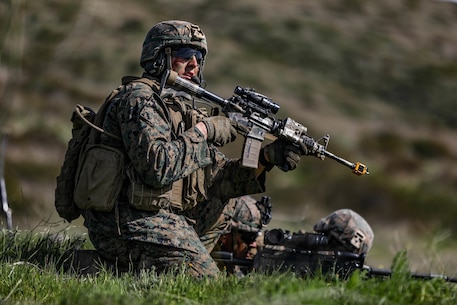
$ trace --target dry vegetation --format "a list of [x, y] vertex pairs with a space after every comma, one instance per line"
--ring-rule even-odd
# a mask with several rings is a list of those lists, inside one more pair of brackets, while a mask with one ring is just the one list
[[[337, 208], [351, 208], [361, 213], [372, 224], [377, 236], [372, 255], [387, 264], [396, 251], [406, 248], [416, 253], [426, 249], [433, 257], [437, 253], [454, 253], [457, 228], [454, 218], [457, 213], [457, 158], [455, 97], [457, 92], [457, 31], [457, 5], [443, 1], [397, 0], [374, 1], [342, 0], [308, 1], [293, 0], [279, 1], [251, 0], [217, 1], [203, 0], [181, 1], [126, 1], [112, 0], [60, 1], [54, 0], [32, 1], [9, 0], [0, 2], [0, 129], [8, 134], [5, 174], [10, 205], [13, 209], [15, 226], [31, 229], [43, 220], [58, 221], [53, 208], [54, 185], [70, 134], [70, 114], [75, 104], [82, 103], [96, 108], [125, 74], [140, 74], [138, 62], [142, 40], [150, 26], [164, 19], [184, 19], [200, 24], [208, 37], [210, 51], [205, 70], [207, 89], [228, 98], [236, 85], [253, 87], [281, 103], [280, 117], [292, 116], [307, 126], [311, 136], [318, 138], [328, 132], [331, 136], [329, 150], [350, 160], [364, 162], [370, 167], [371, 176], [355, 177], [347, 169], [331, 160], [321, 161], [311, 158], [304, 160], [298, 171], [286, 174], [274, 169], [267, 186], [275, 207], [276, 225], [309, 229], [318, 218]], [[457, 264], [444, 258], [430, 257], [442, 264]], [[425, 254], [416, 261], [425, 261], [430, 256]], [[236, 149], [226, 152], [236, 157]]]

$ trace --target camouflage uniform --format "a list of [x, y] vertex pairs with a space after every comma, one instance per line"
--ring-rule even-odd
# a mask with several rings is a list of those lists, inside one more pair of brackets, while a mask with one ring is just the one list
[[[310, 244], [306, 243], [306, 239], [295, 239], [301, 243], [292, 243], [295, 251], [285, 250], [284, 245], [291, 245], [287, 240], [293, 240], [292, 236], [299, 236], [277, 228], [266, 232], [267, 246], [263, 245], [259, 237], [256, 241], [256, 249], [249, 248], [247, 253], [244, 247], [241, 252], [234, 235], [238, 233], [248, 232], [255, 233], [260, 237], [262, 228], [269, 222], [263, 220], [262, 210], [254, 198], [247, 196], [234, 199], [235, 208], [230, 227], [231, 239], [227, 239], [227, 235], [222, 237], [211, 254], [218, 258], [228, 257], [226, 252], [231, 252], [234, 259], [245, 259], [254, 258], [253, 267], [259, 271], [284, 271], [293, 266], [293, 271], [300, 275], [310, 274], [322, 266], [327, 266], [325, 262], [338, 263], [333, 251], [350, 252], [358, 254], [367, 255], [373, 243], [374, 234], [370, 226], [363, 217], [349, 209], [336, 210], [320, 220], [314, 225], [314, 232], [321, 233], [316, 236], [325, 236], [325, 243], [315, 244], [319, 239], [309, 239]], [[242, 266], [218, 260], [219, 268], [230, 274], [243, 276], [254, 269], [250, 267]], [[324, 265], [320, 266], [316, 263], [316, 255], [323, 259]], [[297, 234], [306, 234], [306, 230], [300, 230]], [[342, 275], [346, 276], [345, 270], [350, 270], [342, 268]], [[305, 249], [304, 254], [296, 254]], [[321, 251], [317, 253], [312, 254], [312, 251]]]
[[[188, 216], [195, 220], [194, 228], [208, 252], [211, 252], [214, 248], [220, 236], [229, 232], [232, 218], [234, 214], [238, 199], [233, 199], [223, 200], [217, 197], [211, 197], [187, 212]], [[204, 108], [198, 108], [199, 113], [206, 114], [213, 111], [213, 108], [206, 103], [182, 91], [177, 91], [171, 88], [163, 88], [161, 96], [164, 98], [173, 98], [192, 105], [197, 109], [197, 105], [204, 105]], [[202, 214], [206, 217], [201, 217]]]
[[[251, 196], [243, 196], [237, 198], [231, 199], [229, 206], [234, 208], [230, 210], [231, 214], [222, 215], [221, 217], [226, 216], [225, 220], [230, 219], [224, 231], [220, 231], [217, 236], [220, 240], [214, 246], [212, 254], [217, 256], [221, 250], [221, 253], [230, 252], [235, 259], [251, 259], [257, 254], [257, 245], [253, 242], [259, 239], [263, 226], [261, 211], [257, 205], [257, 201]], [[248, 273], [250, 269], [244, 266], [240, 266], [218, 262], [219, 268], [228, 274], [234, 274], [242, 276]], [[246, 241], [247, 237], [251, 241]]]
[[[258, 202], [252, 197], [247, 195], [236, 198], [230, 199], [224, 211], [220, 216], [215, 226], [207, 231], [214, 232], [212, 236], [218, 238], [223, 234], [234, 232], [247, 232], [260, 234], [263, 227], [261, 212], [256, 204]], [[220, 251], [219, 245], [212, 242], [210, 250]], [[214, 239], [210, 240], [214, 242]]]
[[305, 277], [320, 275], [329, 275], [336, 276], [341, 279], [348, 279], [353, 272], [363, 266], [365, 258], [373, 243], [374, 234], [368, 223], [357, 213], [349, 209], [340, 209], [319, 220], [314, 226], [315, 232], [306, 232], [301, 230], [297, 233], [293, 233], [279, 229], [270, 230], [265, 232], [265, 246], [255, 257], [252, 267], [258, 272], [265, 272], [269, 274], [281, 272], [292, 272], [298, 276]]
[[[150, 63], [156, 61], [166, 64], [167, 59], [147, 58], [146, 53], [153, 49], [148, 43], [148, 39], [160, 32], [167, 33], [169, 28], [178, 32], [177, 40], [185, 38], [190, 35], [194, 38], [200, 34], [198, 27], [189, 23], [172, 21], [155, 25], [147, 35], [143, 49], [142, 64], [146, 71], [143, 76], [153, 81], [153, 87], [138, 81], [125, 83], [112, 101], [103, 122], [104, 130], [121, 138], [122, 141], [101, 134], [100, 143], [125, 150], [130, 170], [138, 181], [155, 191], [159, 191], [172, 185], [178, 181], [182, 181], [182, 194], [180, 202], [175, 202], [149, 210], [137, 209], [130, 204], [131, 198], [128, 197], [131, 182], [127, 178], [113, 210], [108, 212], [101, 212], [90, 210], [84, 212], [85, 223], [92, 243], [104, 258], [119, 265], [135, 269], [155, 267], [157, 271], [167, 271], [182, 265], [194, 276], [215, 276], [218, 272], [217, 266], [209, 254], [208, 250], [200, 239], [211, 240], [208, 236], [218, 229], [227, 225], [218, 218], [224, 210], [230, 215], [230, 206], [226, 207], [229, 199], [246, 194], [264, 192], [265, 172], [256, 178], [255, 170], [240, 167], [239, 160], [228, 159], [213, 145], [207, 142], [199, 130], [193, 126], [206, 115], [184, 103], [181, 99], [173, 95], [160, 98], [160, 76], [165, 68]], [[202, 51], [206, 56], [206, 47]]]
[[250, 196], [243, 196], [235, 199], [236, 203], [235, 211], [231, 223], [233, 228], [239, 231], [258, 233], [260, 233], [264, 226], [262, 222], [262, 217], [261, 212], [257, 205], [257, 200]]
[[[214, 250], [221, 235], [229, 233], [231, 228], [231, 220], [235, 212], [236, 203], [236, 199], [230, 199], [224, 203], [220, 199], [212, 198], [204, 203], [197, 205], [195, 211], [197, 215], [205, 215], [205, 217], [195, 218], [196, 220], [194, 227], [201, 240], [208, 252], [210, 252]], [[213, 207], [219, 205], [219, 209]]]

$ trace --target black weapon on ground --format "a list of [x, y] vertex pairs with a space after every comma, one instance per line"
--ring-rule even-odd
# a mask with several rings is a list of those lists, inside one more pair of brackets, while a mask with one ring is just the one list
[[265, 231], [264, 236], [264, 247], [255, 255], [253, 259], [240, 259], [234, 258], [231, 252], [218, 251], [210, 253], [216, 262], [229, 266], [237, 265], [244, 266], [245, 270], [259, 272], [267, 274], [272, 274], [276, 272], [292, 272], [301, 277], [313, 276], [319, 274], [326, 275], [335, 274], [345, 279], [357, 269], [361, 269], [363, 266], [365, 255], [360, 255], [350, 252], [328, 250], [328, 237], [319, 233], [292, 233], [278, 229]]
[[248, 272], [258, 272], [271, 275], [277, 273], [292, 272], [301, 277], [309, 277], [317, 275], [337, 275], [343, 279], [347, 279], [356, 269], [362, 269], [364, 256], [350, 252], [332, 251], [321, 251], [307, 250], [295, 251], [288, 249], [278, 249], [264, 248], [252, 259], [241, 259], [233, 258], [233, 253], [225, 251], [214, 251], [210, 254], [216, 262], [221, 263], [226, 266], [241, 266]]
[[[409, 276], [414, 279], [432, 280], [433, 279], [442, 279], [447, 282], [456, 283], [457, 283], [457, 278], [451, 277], [445, 275], [437, 274], [415, 273], [410, 273]], [[392, 276], [392, 272], [391, 270], [376, 268], [368, 266], [365, 265], [362, 269], [366, 271], [367, 276], [372, 277], [390, 277]]]
[[345, 279], [356, 270], [363, 267], [365, 256], [346, 251], [334, 251], [329, 245], [329, 240], [328, 236], [320, 233], [313, 233], [309, 232], [301, 233], [293, 233], [279, 229], [265, 230], [264, 239], [264, 247], [254, 258], [253, 269], [266, 273], [290, 271], [301, 277], [313, 276], [317, 274], [327, 275], [334, 274]]
[[264, 236], [264, 244], [272, 246], [283, 246], [290, 249], [301, 250], [324, 250], [329, 243], [329, 239], [326, 235], [318, 233], [312, 233], [308, 232], [304, 233], [290, 233], [290, 231], [285, 231], [281, 229], [273, 229], [265, 231]]
[[253, 260], [251, 259], [238, 259], [233, 257], [233, 253], [228, 251], [214, 251], [211, 253], [211, 257], [217, 262], [221, 263], [225, 265], [229, 265], [233, 266], [234, 265], [238, 266], [247, 267], [250, 269], [253, 267]]
[[[245, 139], [243, 150], [242, 165], [246, 167], [257, 168], [258, 164], [258, 159], [261, 147], [263, 141], [268, 134], [272, 135], [276, 138], [280, 138], [298, 145], [302, 143], [306, 145], [308, 151], [308, 155], [313, 155], [323, 160], [328, 157], [352, 169], [353, 173], [357, 175], [362, 175], [369, 174], [367, 167], [363, 164], [359, 162], [353, 163], [335, 155], [327, 150], [327, 146], [330, 138], [328, 134], [317, 140], [315, 140], [307, 135], [307, 128], [291, 118], [279, 119], [274, 116], [281, 107], [271, 99], [261, 94], [250, 88], [242, 88], [237, 86], [234, 91], [235, 95], [228, 99], [222, 98], [204, 89], [196, 84], [179, 77], [177, 73], [173, 71], [168, 71], [164, 74], [162, 82], [204, 100], [217, 105], [221, 107], [223, 113], [232, 120], [245, 127], [249, 132], [243, 132]], [[289, 168], [283, 168], [285, 172]]]
[[[279, 229], [273, 229], [265, 232], [264, 239], [264, 247], [255, 255], [253, 259], [236, 259], [231, 252], [220, 251], [210, 253], [216, 262], [229, 266], [239, 265], [244, 267], [249, 272], [261, 272], [267, 274], [272, 274], [276, 272], [292, 272], [301, 277], [308, 277], [318, 275], [335, 275], [342, 279], [347, 279], [354, 271], [359, 270], [369, 277], [383, 278], [392, 276], [392, 270], [374, 268], [364, 264], [366, 258], [365, 254], [357, 254], [352, 252], [340, 251], [332, 251], [329, 246], [327, 236], [317, 233], [292, 233]], [[449, 277], [445, 275], [413, 273], [409, 273], [409, 276], [414, 279], [418, 279], [429, 280], [439, 278], [448, 282], [457, 283], [457, 278]]]

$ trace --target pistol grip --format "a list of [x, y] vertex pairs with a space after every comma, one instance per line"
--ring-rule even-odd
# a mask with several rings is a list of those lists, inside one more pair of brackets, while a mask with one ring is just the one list
[[261, 140], [247, 136], [245, 139], [243, 147], [243, 152], [242, 161], [241, 165], [244, 167], [251, 168], [257, 168], [258, 166], [259, 155], [260, 153], [262, 142]]

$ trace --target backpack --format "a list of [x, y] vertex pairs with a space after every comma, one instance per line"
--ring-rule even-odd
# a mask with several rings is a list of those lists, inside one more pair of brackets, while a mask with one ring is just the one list
[[80, 216], [82, 211], [74, 202], [74, 191], [76, 180], [76, 176], [79, 165], [80, 156], [84, 149], [85, 145], [91, 134], [92, 129], [98, 132], [105, 132], [104, 130], [95, 125], [97, 117], [97, 124], [105, 115], [109, 104], [113, 97], [120, 91], [118, 87], [108, 96], [97, 114], [91, 108], [84, 106], [78, 104], [73, 111], [71, 119], [72, 124], [72, 137], [68, 143], [63, 163], [59, 174], [56, 179], [55, 200], [55, 207], [60, 217], [70, 222]]
[[89, 107], [83, 106], [78, 104], [73, 111], [71, 119], [72, 125], [72, 137], [68, 143], [63, 163], [59, 174], [56, 179], [55, 200], [55, 207], [60, 217], [70, 222], [78, 217], [82, 214], [82, 210], [75, 202], [75, 185], [77, 184], [78, 174], [82, 164], [81, 160], [89, 140], [96, 141], [100, 133], [104, 133], [110, 137], [119, 138], [107, 132], [100, 128], [102, 124], [110, 103], [124, 85], [134, 81], [145, 83], [153, 88], [153, 81], [149, 79], [130, 76], [127, 76], [122, 79], [122, 85], [111, 92], [97, 113]]

